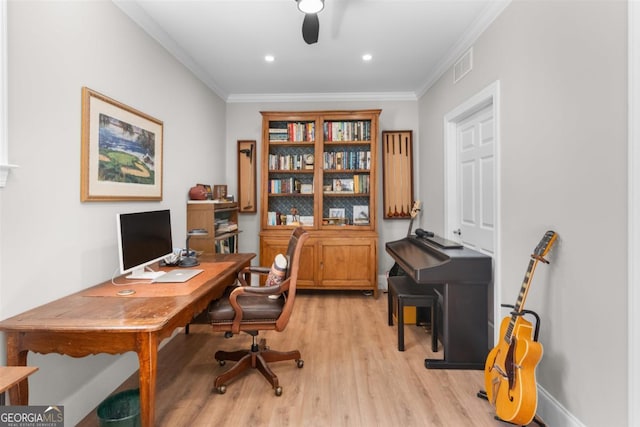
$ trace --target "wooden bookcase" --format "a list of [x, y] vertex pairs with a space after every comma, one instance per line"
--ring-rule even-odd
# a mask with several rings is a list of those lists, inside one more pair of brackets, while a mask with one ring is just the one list
[[237, 251], [239, 230], [227, 231], [221, 231], [217, 226], [222, 222], [238, 224], [238, 204], [234, 202], [225, 203], [215, 202], [211, 200], [195, 201], [197, 200], [191, 200], [187, 202], [187, 231], [195, 229], [203, 229], [207, 231], [207, 235], [200, 236], [196, 234], [190, 238], [190, 249], [198, 251], [202, 251], [206, 254], [221, 253], [236, 253]]
[[260, 238], [260, 265], [269, 265], [276, 254], [286, 252], [290, 230], [299, 224], [309, 231], [310, 237], [303, 250], [298, 286], [302, 288], [321, 289], [369, 290], [377, 297], [377, 244], [376, 209], [378, 126], [379, 110], [349, 111], [262, 112], [263, 121], [261, 179]]

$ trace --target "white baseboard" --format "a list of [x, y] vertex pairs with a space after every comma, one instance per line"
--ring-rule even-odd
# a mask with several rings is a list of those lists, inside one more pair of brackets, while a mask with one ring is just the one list
[[542, 387], [538, 385], [538, 403], [537, 414], [548, 426], [565, 427], [584, 427], [586, 426], [565, 408], [551, 395]]

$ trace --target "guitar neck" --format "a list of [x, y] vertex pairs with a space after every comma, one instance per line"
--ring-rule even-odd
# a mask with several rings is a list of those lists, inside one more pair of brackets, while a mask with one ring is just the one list
[[513, 335], [513, 331], [517, 318], [521, 315], [526, 299], [535, 269], [538, 262], [537, 258], [532, 257], [525, 275], [514, 309], [512, 313], [510, 322], [504, 337], [503, 337], [507, 344], [511, 342]]

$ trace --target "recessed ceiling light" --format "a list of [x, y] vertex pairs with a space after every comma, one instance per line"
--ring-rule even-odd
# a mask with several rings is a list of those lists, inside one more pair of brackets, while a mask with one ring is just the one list
[[362, 60], [365, 61], [371, 61], [372, 59], [372, 55], [370, 54], [365, 54], [362, 56]]
[[265, 55], [264, 59], [265, 59], [266, 62], [273, 62], [275, 61], [275, 57], [272, 55]]

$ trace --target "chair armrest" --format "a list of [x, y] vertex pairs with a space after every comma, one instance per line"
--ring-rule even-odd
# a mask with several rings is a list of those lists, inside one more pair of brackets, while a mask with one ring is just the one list
[[243, 310], [241, 305], [238, 301], [238, 297], [242, 295], [260, 295], [264, 296], [275, 295], [279, 295], [289, 289], [290, 278], [288, 278], [278, 285], [261, 287], [253, 286], [238, 286], [229, 294], [229, 302], [233, 309], [234, 309], [235, 315], [232, 327], [232, 333], [240, 333], [240, 323], [243, 317]]
[[237, 276], [238, 280], [242, 286], [249, 286], [245, 277], [251, 274], [268, 275], [270, 271], [270, 267], [256, 266], [248, 266], [239, 271]]

